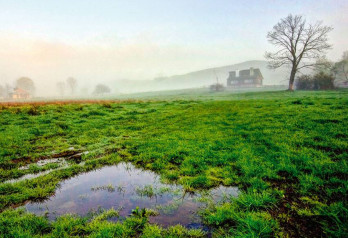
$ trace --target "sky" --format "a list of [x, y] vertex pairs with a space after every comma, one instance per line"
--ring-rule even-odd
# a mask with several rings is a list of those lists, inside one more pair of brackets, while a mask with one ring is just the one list
[[163, 76], [176, 75], [207, 68], [228, 65], [250, 60], [263, 60], [265, 52], [273, 49], [266, 39], [266, 35], [279, 20], [289, 14], [303, 14], [309, 23], [321, 20], [327, 25], [333, 26], [334, 30], [330, 34], [330, 42], [334, 47], [328, 54], [329, 59], [336, 60], [340, 58], [343, 51], [348, 50], [348, 0], [253, 0], [249, 1], [241, 0], [129, 0], [125, 1], [111, 0], [0, 0], [0, 82], [12, 82], [18, 77], [27, 76], [37, 80], [45, 87], [72, 76], [87, 85], [97, 82], [109, 82], [113, 80], [127, 79], [140, 80]]

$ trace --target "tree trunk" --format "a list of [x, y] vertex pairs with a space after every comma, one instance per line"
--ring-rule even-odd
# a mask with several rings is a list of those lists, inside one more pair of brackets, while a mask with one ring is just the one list
[[294, 82], [296, 73], [296, 69], [295, 66], [293, 66], [291, 72], [289, 82], [289, 86], [288, 90], [291, 91], [295, 90], [294, 89]]

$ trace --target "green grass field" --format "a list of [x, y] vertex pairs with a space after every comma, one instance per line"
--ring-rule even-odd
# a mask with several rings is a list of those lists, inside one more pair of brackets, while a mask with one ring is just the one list
[[[348, 171], [348, 90], [343, 91], [293, 92], [280, 91], [239, 93], [223, 92], [219, 93], [197, 92], [193, 94], [188, 91], [167, 95], [138, 97], [136, 101], [123, 101], [99, 103], [92, 103], [0, 105], [0, 237], [62, 237], [79, 236], [102, 237], [207, 237], [204, 231], [177, 226], [166, 228], [148, 223], [147, 213], [135, 213], [122, 222], [111, 222], [106, 218], [117, 215], [115, 210], [103, 211], [82, 218], [70, 215], [63, 216], [54, 221], [28, 213], [22, 209], [15, 209], [27, 201], [42, 200], [53, 194], [61, 181], [77, 174], [122, 161], [129, 161], [139, 167], [157, 172], [167, 182], [180, 184], [189, 192], [220, 186], [238, 186], [241, 191], [239, 196], [223, 203], [213, 204], [200, 212], [205, 224], [212, 229], [212, 237], [348, 237], [347, 181]], [[31, 173], [37, 173], [57, 168], [58, 164], [50, 164], [40, 167], [31, 165], [27, 171], [19, 168], [51, 156], [53, 152], [62, 155], [71, 151], [71, 146], [76, 151], [90, 151], [82, 156], [83, 166], [71, 161], [69, 166], [32, 179], [9, 183], [3, 182]]]

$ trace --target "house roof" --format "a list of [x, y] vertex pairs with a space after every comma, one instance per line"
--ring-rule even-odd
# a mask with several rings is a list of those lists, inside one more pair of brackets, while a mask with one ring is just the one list
[[[236, 75], [236, 71], [231, 71], [229, 77], [229, 79], [256, 79], [260, 77], [263, 79], [262, 73], [261, 72], [259, 68], [253, 69], [252, 67], [251, 69], [241, 70], [240, 69], [239, 74], [238, 78]], [[251, 71], [253, 71], [253, 73], [251, 76]]]

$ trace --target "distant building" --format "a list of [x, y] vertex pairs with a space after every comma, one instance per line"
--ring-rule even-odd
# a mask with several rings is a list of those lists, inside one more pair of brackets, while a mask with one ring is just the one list
[[263, 83], [263, 77], [261, 73], [260, 69], [258, 69], [250, 68], [250, 69], [238, 71], [232, 71], [229, 73], [229, 77], [227, 79], [227, 86], [230, 87], [261, 87]]
[[29, 99], [31, 98], [31, 94], [27, 91], [23, 89], [19, 88], [14, 88], [13, 92], [10, 93], [10, 98], [15, 99]]

